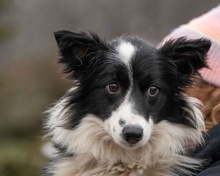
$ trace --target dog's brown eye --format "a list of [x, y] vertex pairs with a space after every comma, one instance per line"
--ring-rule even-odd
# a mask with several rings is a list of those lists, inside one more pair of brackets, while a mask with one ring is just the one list
[[156, 96], [157, 95], [159, 91], [158, 87], [157, 87], [153, 85], [149, 87], [148, 92], [147, 90], [148, 95], [152, 96]]
[[113, 82], [114, 83], [110, 83], [107, 87], [108, 92], [111, 93], [118, 93], [120, 89], [119, 85], [117, 83]]

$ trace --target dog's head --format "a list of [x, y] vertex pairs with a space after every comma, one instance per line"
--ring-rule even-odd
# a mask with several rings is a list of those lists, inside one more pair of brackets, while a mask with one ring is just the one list
[[68, 110], [69, 116], [66, 120], [61, 119], [65, 128], [75, 129], [79, 126], [83, 119], [87, 118], [91, 115], [99, 119], [103, 123], [103, 127], [116, 143], [124, 148], [132, 149], [144, 146], [150, 138], [154, 125], [164, 121], [194, 128], [197, 128], [197, 124], [195, 114], [189, 104], [184, 93], [184, 89], [191, 84], [193, 76], [198, 74], [198, 70], [207, 66], [206, 55], [210, 47], [210, 41], [203, 39], [189, 40], [182, 38], [165, 42], [163, 46], [158, 49], [151, 46], [138, 37], [124, 36], [110, 42], [106, 42], [95, 34], [77, 33], [66, 31], [60, 31], [55, 33], [55, 37], [59, 47], [61, 56], [59, 62], [65, 64], [65, 72], [69, 74], [69, 78], [75, 80], [75, 88], [68, 92], [65, 98], [68, 98], [68, 102], [64, 105]]

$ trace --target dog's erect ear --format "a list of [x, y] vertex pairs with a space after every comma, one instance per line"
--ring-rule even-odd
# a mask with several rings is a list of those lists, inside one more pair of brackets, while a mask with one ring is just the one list
[[68, 31], [59, 31], [54, 33], [55, 37], [56, 40], [60, 51], [61, 57], [59, 61], [60, 63], [64, 63], [66, 67], [64, 71], [67, 73], [70, 73], [77, 72], [73, 75], [77, 75], [79, 71], [89, 67], [93, 63], [95, 62], [94, 57], [98, 56], [108, 49], [107, 44], [95, 34], [93, 33], [88, 34], [83, 32], [79, 33], [75, 33]]
[[211, 42], [208, 40], [203, 38], [192, 40], [186, 40], [186, 37], [182, 37], [175, 40], [170, 40], [166, 42], [165, 43], [159, 50], [160, 53], [167, 58], [171, 58], [173, 63], [174, 62], [180, 74], [188, 75], [192, 75], [197, 74], [199, 69], [206, 67], [208, 67], [207, 64], [206, 58], [207, 52], [208, 52], [211, 45]]

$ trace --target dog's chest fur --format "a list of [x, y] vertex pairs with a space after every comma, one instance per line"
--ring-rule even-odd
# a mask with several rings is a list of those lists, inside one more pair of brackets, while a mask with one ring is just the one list
[[[103, 128], [100, 121], [91, 115], [91, 117], [83, 120], [83, 125], [73, 132], [70, 130], [60, 131], [56, 129], [52, 132], [57, 137], [53, 138], [53, 142], [62, 141], [63, 145], [68, 146], [67, 153], [77, 153], [73, 156], [65, 156], [61, 153], [57, 160], [53, 164], [52, 162], [53, 167], [48, 167], [48, 173], [54, 173], [54, 176], [88, 176], [92, 175], [109, 176], [115, 176], [119, 175], [126, 176], [167, 176], [176, 175], [174, 171], [181, 169], [186, 174], [190, 172], [186, 169], [185, 171], [183, 167], [195, 169], [200, 162], [197, 160], [190, 157], [184, 156], [185, 150], [185, 146], [191, 144], [196, 143], [195, 139], [200, 135], [197, 130], [192, 130], [181, 125], [175, 125], [165, 122], [159, 123], [154, 129], [152, 133], [151, 140], [144, 147], [133, 150], [124, 150], [122, 147], [118, 146]], [[197, 117], [202, 118], [201, 112], [194, 106]], [[78, 134], [88, 129], [82, 138], [77, 137]], [[189, 99], [193, 106], [198, 102], [194, 99]], [[73, 143], [70, 139], [75, 139]], [[163, 133], [165, 129], [167, 133]], [[90, 145], [83, 145], [88, 144]]]

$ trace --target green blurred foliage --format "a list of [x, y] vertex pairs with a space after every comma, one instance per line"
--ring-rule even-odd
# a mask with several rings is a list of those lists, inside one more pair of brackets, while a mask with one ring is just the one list
[[40, 146], [40, 142], [32, 139], [31, 138], [29, 139], [25, 139], [21, 140], [17, 139], [12, 139], [4, 140], [4, 141], [0, 143], [0, 175], [3, 176], [39, 176], [40, 171], [43, 166], [45, 163], [46, 159], [40, 154], [39, 150]]

